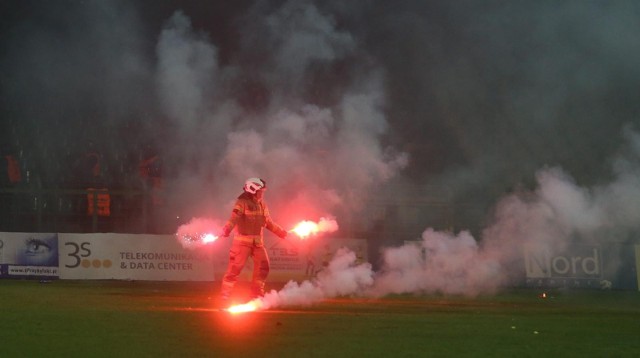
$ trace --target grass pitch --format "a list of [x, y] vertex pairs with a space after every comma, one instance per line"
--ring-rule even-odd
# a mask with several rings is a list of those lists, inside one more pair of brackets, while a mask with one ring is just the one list
[[540, 298], [541, 290], [512, 290], [494, 295], [471, 298], [444, 296], [394, 296], [381, 299], [340, 298], [305, 307], [287, 307], [236, 315], [214, 309], [215, 300], [210, 299], [217, 291], [218, 284], [202, 283], [99, 281], [54, 281], [46, 284], [35, 281], [0, 280], [0, 305], [3, 317], [0, 332], [0, 356], [5, 357], [408, 357], [627, 357], [640, 357], [640, 293], [625, 291], [547, 291], [547, 298]]

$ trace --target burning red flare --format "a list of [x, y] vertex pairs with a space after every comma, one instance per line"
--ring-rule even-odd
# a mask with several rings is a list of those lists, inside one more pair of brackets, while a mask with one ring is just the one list
[[319, 231], [319, 226], [317, 223], [310, 221], [306, 221], [306, 220], [299, 223], [291, 230], [290, 231], [295, 233], [297, 235], [302, 239], [306, 239], [309, 236], [313, 234], [317, 234]]
[[203, 235], [202, 240], [202, 242], [206, 244], [209, 243], [216, 241], [218, 238], [218, 236], [216, 236], [210, 233]]
[[260, 301], [259, 300], [255, 300], [244, 304], [235, 305], [228, 308], [227, 311], [232, 314], [237, 314], [255, 311], [259, 309], [260, 305]]

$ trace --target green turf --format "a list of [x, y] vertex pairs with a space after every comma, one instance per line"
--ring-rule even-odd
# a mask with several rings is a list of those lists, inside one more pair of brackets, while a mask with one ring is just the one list
[[0, 280], [0, 305], [3, 317], [0, 332], [0, 356], [7, 357], [476, 357], [640, 357], [640, 293], [625, 291], [552, 291], [547, 299], [539, 298], [537, 290], [512, 290], [494, 295], [471, 298], [440, 296], [395, 296], [382, 299], [341, 298], [306, 307], [286, 307], [234, 316], [224, 312], [213, 310], [213, 301], [208, 299], [216, 291], [211, 284], [195, 283], [101, 281], [56, 281], [49, 283], [30, 281]]

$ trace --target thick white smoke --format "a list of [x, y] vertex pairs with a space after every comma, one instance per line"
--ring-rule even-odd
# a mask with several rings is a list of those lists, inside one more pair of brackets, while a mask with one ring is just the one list
[[508, 283], [510, 278], [520, 278], [524, 269], [524, 254], [525, 248], [534, 252], [563, 252], [571, 243], [596, 244], [626, 241], [640, 226], [636, 219], [640, 213], [640, 186], [638, 182], [638, 160], [640, 153], [637, 149], [638, 141], [637, 133], [627, 129], [624, 134], [627, 139], [627, 152], [615, 160], [613, 180], [609, 183], [590, 187], [582, 187], [567, 173], [559, 168], [543, 168], [536, 173], [537, 187], [534, 191], [522, 190], [504, 197], [496, 205], [493, 222], [483, 231], [481, 240], [476, 240], [465, 231], [456, 235], [426, 230], [419, 245], [410, 245], [384, 250], [384, 263], [382, 271], [376, 278], [376, 290], [381, 294], [402, 292], [429, 293], [434, 292], [471, 295], [494, 292]]
[[376, 283], [371, 292], [378, 297], [392, 293], [437, 293], [475, 295], [495, 290], [501, 282], [503, 273], [499, 262], [489, 254], [481, 250], [476, 241], [468, 232], [464, 231], [456, 235], [444, 232], [437, 232], [429, 228], [423, 233], [421, 241], [396, 248], [385, 249], [383, 257], [384, 263], [382, 270], [376, 277]]
[[[178, 2], [129, 2], [109, 0], [97, 2], [77, 2], [70, 8], [55, 2], [7, 2], [0, 62], [5, 76], [0, 87], [2, 92], [3, 136], [23, 148], [26, 162], [53, 183], [70, 171], [59, 164], [84, 149], [86, 139], [94, 139], [106, 157], [116, 157], [118, 168], [104, 167], [115, 186], [132, 186], [122, 178], [131, 175], [142, 142], [155, 140], [163, 152], [168, 207], [188, 217], [222, 213], [246, 176], [263, 176], [271, 182], [274, 211], [291, 216], [299, 206], [317, 205], [321, 215], [340, 205], [350, 205], [406, 164], [406, 157], [386, 144], [413, 153], [407, 180], [450, 188], [456, 199], [492, 204], [501, 193], [545, 164], [559, 165], [588, 186], [601, 179], [601, 166], [617, 145], [616, 134], [622, 123], [637, 122], [638, 104], [633, 95], [637, 80], [638, 47], [635, 43], [637, 1], [620, 1], [603, 6], [596, 2], [478, 4], [473, 1], [451, 2], [320, 1]], [[258, 152], [240, 153], [253, 139]]]
[[[640, 206], [639, 134], [629, 129], [624, 134], [628, 142], [607, 181], [602, 166], [617, 146], [621, 123], [637, 122], [638, 104], [633, 95], [638, 76], [637, 1], [619, 1], [606, 6], [593, 2], [505, 4], [489, 7], [471, 3], [360, 1], [260, 1], [231, 22], [238, 35], [230, 37], [226, 55], [202, 26], [194, 26], [187, 11], [176, 11], [173, 15], [136, 11], [131, 3], [118, 1], [83, 2], [62, 10], [57, 2], [13, 2], [2, 41], [2, 113], [11, 124], [1, 135], [20, 141], [25, 166], [32, 166], [31, 157], [44, 162], [41, 174], [54, 184], [69, 172], [58, 163], [84, 146], [83, 138], [105, 141], [104, 153], [132, 159], [142, 137], [158, 139], [165, 165], [166, 208], [187, 216], [227, 218], [229, 207], [247, 177], [258, 176], [266, 179], [270, 188], [267, 195], [275, 219], [287, 227], [302, 219], [318, 217], [341, 210], [349, 211], [408, 164], [406, 154], [382, 143], [403, 143], [414, 153], [411, 169], [417, 182], [447, 186], [458, 199], [495, 201], [496, 194], [521, 181], [528, 182], [538, 168], [535, 190], [522, 190], [501, 198], [495, 206], [494, 221], [475, 239], [465, 232], [453, 233], [426, 230], [415, 243], [386, 250], [372, 287], [358, 287], [353, 294], [381, 294], [396, 292], [449, 292], [474, 294], [494, 291], [521, 262], [523, 246], [539, 250], [561, 250], [573, 241], [623, 240], [638, 229]], [[160, 30], [145, 38], [146, 21], [165, 21]], [[155, 43], [155, 53], [147, 54], [149, 43]]]
[[259, 48], [263, 59], [255, 66], [246, 67], [243, 57], [224, 65], [218, 63], [216, 46], [204, 35], [196, 33], [187, 17], [179, 11], [165, 24], [157, 46], [158, 63], [157, 74], [160, 98], [166, 115], [171, 119], [179, 136], [167, 155], [182, 163], [175, 181], [167, 184], [173, 196], [169, 205], [188, 208], [193, 216], [207, 215], [226, 216], [229, 204], [234, 199], [246, 178], [257, 176], [266, 180], [270, 188], [267, 197], [274, 215], [287, 226], [306, 217], [318, 217], [331, 212], [338, 207], [354, 207], [360, 204], [368, 190], [394, 176], [408, 162], [405, 154], [383, 147], [381, 137], [386, 133], [388, 125], [384, 112], [384, 81], [380, 71], [373, 67], [343, 79], [330, 94], [332, 99], [308, 96], [314, 85], [311, 80], [317, 71], [330, 71], [334, 64], [347, 59], [359, 50], [348, 32], [338, 30], [332, 17], [322, 13], [312, 1], [287, 1], [281, 6], [262, 13], [259, 6], [245, 18], [247, 31], [242, 35], [243, 56], [249, 56]]
[[259, 299], [259, 306], [263, 309], [294, 305], [309, 305], [320, 301], [326, 298], [341, 296], [358, 294], [363, 292], [374, 283], [374, 273], [370, 264], [366, 263], [360, 264], [356, 264], [356, 255], [352, 251], [343, 248], [337, 251], [327, 268], [320, 272], [314, 281], [304, 281], [301, 283], [291, 281], [282, 289], [278, 291], [274, 290], [267, 293], [263, 298]]
[[323, 233], [331, 233], [337, 231], [339, 227], [337, 221], [333, 218], [329, 218], [321, 217], [318, 223], [318, 232]]
[[435, 293], [470, 295], [493, 292], [497, 289], [505, 275], [498, 261], [480, 250], [473, 237], [465, 231], [456, 236], [427, 229], [423, 235], [423, 240], [398, 247], [385, 249], [383, 270], [375, 273], [370, 263], [357, 263], [355, 253], [345, 248], [338, 250], [326, 269], [320, 272], [315, 280], [305, 280], [301, 283], [290, 281], [280, 291], [273, 290], [260, 299], [254, 301], [259, 309], [265, 309], [295, 305], [310, 305], [328, 298], [343, 296], [378, 297], [391, 294], [408, 293], [420, 294]]
[[496, 205], [494, 220], [484, 231], [480, 242], [465, 231], [456, 234], [426, 229], [422, 235], [422, 239], [399, 246], [383, 249], [382, 268], [376, 273], [369, 264], [356, 264], [354, 253], [344, 249], [337, 253], [326, 272], [321, 272], [316, 281], [291, 282], [279, 291], [271, 291], [259, 302], [262, 308], [292, 305], [306, 305], [337, 296], [356, 296], [377, 297], [398, 293], [429, 294], [437, 293], [472, 296], [494, 293], [510, 284], [510, 277], [519, 277], [524, 269], [524, 248], [535, 251], [561, 252], [571, 243], [606, 243], [627, 237], [640, 229], [640, 185], [638, 179], [640, 172], [640, 135], [627, 128], [624, 134], [627, 140], [624, 153], [614, 161], [614, 179], [609, 183], [588, 188], [579, 186], [570, 175], [559, 168], [543, 168], [537, 174], [537, 188], [533, 191], [523, 190], [504, 197]]
[[[378, 184], [395, 175], [407, 162], [406, 156], [383, 147], [380, 140], [389, 125], [382, 109], [386, 105], [384, 72], [369, 64], [350, 74], [336, 91], [333, 101], [314, 101], [307, 95], [315, 68], [328, 68], [361, 50], [348, 32], [338, 28], [333, 20], [310, 1], [288, 1], [263, 13], [257, 9], [246, 17], [248, 27], [242, 41], [246, 53], [254, 46], [264, 58], [249, 72], [238, 63], [219, 67], [214, 46], [203, 36], [194, 35], [187, 20], [179, 13], [168, 23], [159, 45], [159, 74], [164, 93], [182, 92], [170, 98], [169, 114], [176, 118], [178, 126], [190, 138], [208, 137], [209, 133], [192, 124], [198, 121], [222, 122], [229, 129], [223, 139], [218, 132], [209, 134], [222, 150], [207, 157], [221, 192], [227, 193], [246, 177], [258, 174], [272, 180], [274, 191], [287, 194], [273, 198], [278, 211], [288, 217], [297, 212], [323, 214], [339, 206], [350, 205]], [[374, 274], [366, 267], [336, 264], [330, 274], [323, 274], [315, 283], [291, 284], [274, 296], [275, 305], [301, 301], [305, 296], [313, 298], [347, 294], [381, 295], [406, 292], [435, 292], [472, 295], [496, 291], [520, 267], [525, 246], [535, 250], [562, 250], [572, 241], [605, 240], [624, 231], [636, 229], [640, 203], [637, 162], [637, 133], [627, 130], [630, 155], [616, 160], [613, 180], [607, 184], [582, 187], [570, 175], [558, 166], [537, 171], [535, 191], [522, 190], [501, 198], [495, 206], [494, 220], [477, 239], [465, 231], [454, 233], [426, 229], [417, 242], [383, 250], [381, 271]], [[232, 92], [224, 90], [234, 81], [248, 78], [258, 83], [264, 91], [260, 110], [240, 108]], [[336, 282], [350, 282], [349, 289], [338, 290], [329, 289]], [[552, 120], [556, 114], [544, 113], [544, 120]], [[362, 272], [376, 280], [360, 280]], [[479, 161], [483, 172], [489, 162]], [[339, 262], [348, 255], [343, 253], [335, 258]], [[474, 151], [469, 157], [480, 155], [481, 151]], [[230, 200], [216, 197], [218, 203]], [[233, 109], [221, 115], [221, 109]], [[516, 156], [505, 162], [518, 161]], [[542, 111], [554, 105], [544, 105]]]
[[167, 22], [159, 38], [157, 46], [158, 61], [157, 70], [158, 93], [164, 112], [171, 118], [180, 122], [181, 126], [177, 128], [190, 131], [197, 130], [197, 124], [209, 115], [209, 101], [213, 94], [219, 70], [217, 60], [217, 50], [204, 35], [198, 35], [193, 32], [189, 18], [179, 10]]

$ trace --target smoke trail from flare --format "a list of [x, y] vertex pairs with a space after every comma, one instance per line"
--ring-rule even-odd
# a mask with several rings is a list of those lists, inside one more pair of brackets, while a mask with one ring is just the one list
[[469, 232], [462, 232], [456, 236], [449, 233], [437, 232], [430, 228], [423, 233], [422, 241], [409, 243], [399, 247], [383, 249], [383, 269], [375, 273], [369, 263], [356, 264], [356, 254], [347, 248], [338, 250], [326, 269], [320, 272], [315, 280], [307, 280], [300, 283], [291, 280], [279, 291], [272, 290], [260, 299], [253, 301], [252, 306], [257, 310], [296, 305], [311, 305], [324, 299], [345, 296], [378, 297], [396, 293], [439, 293], [473, 295], [495, 291], [504, 278], [499, 261], [488, 252], [483, 252]]
[[[493, 221], [483, 232], [482, 240], [476, 240], [467, 230], [456, 234], [449, 232], [439, 232], [429, 228], [423, 232], [421, 240], [382, 250], [382, 269], [374, 273], [369, 264], [356, 264], [354, 252], [342, 248], [330, 263], [328, 269], [319, 273], [316, 280], [301, 283], [289, 282], [282, 290], [269, 292], [262, 300], [261, 309], [290, 305], [312, 304], [326, 298], [349, 295], [371, 297], [379, 297], [390, 294], [405, 293], [424, 294], [437, 293], [473, 296], [493, 293], [513, 280], [521, 285], [524, 268], [524, 250], [547, 250], [554, 252], [571, 249], [571, 244], [580, 243], [597, 244], [631, 237], [640, 227], [636, 218], [640, 216], [640, 186], [637, 179], [640, 173], [640, 134], [629, 129], [625, 134], [628, 140], [624, 154], [615, 159], [613, 170], [614, 181], [594, 187], [579, 187], [571, 176], [559, 168], [544, 168], [537, 172], [537, 188], [532, 191], [520, 191], [506, 196], [497, 203]], [[617, 272], [619, 262], [614, 260], [606, 268], [611, 272]]]
[[383, 268], [376, 276], [375, 286], [367, 294], [375, 296], [382, 296], [394, 293], [432, 293], [461, 294], [472, 296], [482, 293], [494, 292], [503, 279], [502, 267], [497, 259], [489, 252], [482, 250], [469, 232], [463, 231], [456, 235], [449, 232], [439, 232], [430, 228], [423, 232], [421, 241], [412, 242], [396, 248], [388, 248], [383, 250]]
[[327, 268], [319, 273], [317, 278], [312, 281], [306, 280], [301, 283], [290, 281], [279, 291], [272, 290], [260, 299], [259, 309], [268, 309], [282, 306], [301, 305], [309, 305], [320, 301], [326, 298], [357, 294], [363, 292], [374, 283], [374, 273], [369, 263], [356, 264], [356, 257], [355, 253], [345, 248], [338, 250]]

